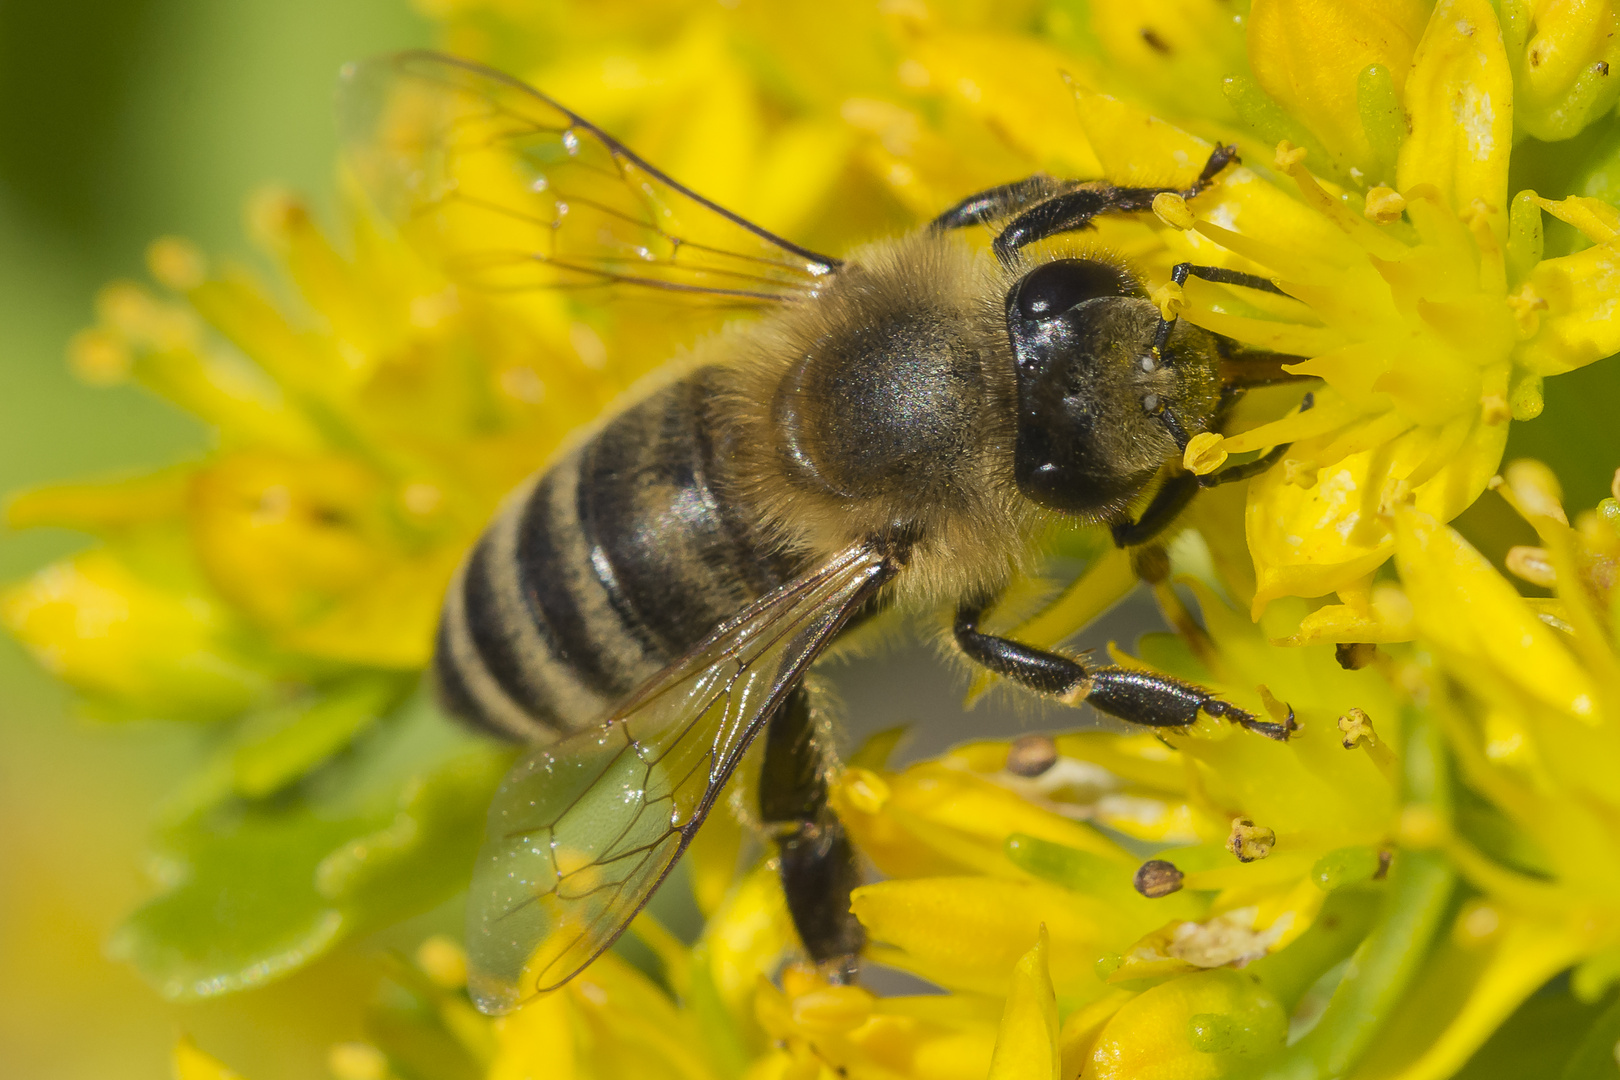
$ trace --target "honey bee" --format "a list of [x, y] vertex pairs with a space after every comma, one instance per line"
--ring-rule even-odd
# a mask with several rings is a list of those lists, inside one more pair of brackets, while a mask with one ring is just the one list
[[[964, 658], [1038, 694], [1154, 728], [1181, 729], [1207, 714], [1283, 739], [1289, 731], [1183, 681], [1030, 647], [980, 630], [980, 621], [1057, 515], [1110, 528], [1118, 545], [1141, 545], [1160, 533], [1200, 488], [1257, 474], [1286, 449], [1202, 478], [1177, 465], [1191, 436], [1219, 428], [1238, 393], [1281, 372], [1277, 358], [1241, 357], [1233, 344], [1185, 322], [1164, 320], [1131, 268], [1098, 254], [1031, 255], [1030, 244], [1087, 228], [1096, 215], [1146, 211], [1163, 191], [1195, 199], [1236, 157], [1219, 145], [1188, 188], [1124, 187], [1038, 176], [970, 196], [919, 230], [831, 258], [777, 237], [683, 187], [584, 119], [511, 77], [447, 56], [412, 51], [347, 67], [340, 102], [349, 163], [380, 209], [409, 231], [436, 236], [441, 262], [457, 281], [482, 289], [603, 289], [603, 302], [639, 292], [759, 308], [758, 317], [694, 344], [689, 362], [609, 416], [513, 495], [462, 564], [445, 601], [433, 670], [447, 710], [492, 734], [533, 744], [496, 794], [469, 904], [470, 991], [481, 1009], [498, 1013], [566, 982], [612, 944], [670, 871], [761, 731], [757, 818], [774, 840], [787, 903], [807, 955], [833, 978], [851, 978], [864, 939], [847, 900], [859, 877], [851, 846], [826, 801], [831, 760], [803, 686], [807, 670], [845, 628], [882, 606], [954, 610], [952, 637]], [[1277, 293], [1266, 279], [1183, 263], [1173, 273]], [[962, 238], [975, 225], [995, 229], [988, 252]]]

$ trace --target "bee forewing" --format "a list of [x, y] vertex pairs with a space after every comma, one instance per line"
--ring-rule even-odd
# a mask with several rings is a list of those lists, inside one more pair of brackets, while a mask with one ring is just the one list
[[402, 52], [347, 66], [339, 89], [339, 122], [348, 165], [376, 204], [453, 276], [469, 285], [495, 291], [627, 285], [737, 303], [789, 300], [807, 296], [839, 262], [791, 244], [685, 189], [590, 123], [517, 80], [477, 65], [430, 52]]
[[468, 911], [469, 989], [480, 1010], [505, 1013], [533, 995], [561, 986], [609, 946], [647, 901], [686, 846], [765, 720], [848, 618], [894, 571], [873, 546], [858, 545], [761, 599], [648, 682], [605, 725], [532, 752], [506, 777], [491, 807], [486, 840], [474, 874]]

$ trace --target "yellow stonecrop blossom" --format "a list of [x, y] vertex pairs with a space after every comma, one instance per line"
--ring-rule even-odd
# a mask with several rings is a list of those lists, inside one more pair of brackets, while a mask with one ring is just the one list
[[182, 240], [158, 240], [148, 254], [153, 275], [178, 299], [161, 298], [135, 283], [110, 284], [97, 299], [98, 324], [74, 338], [69, 362], [93, 384], [133, 378], [211, 425], [219, 447], [203, 461], [131, 480], [55, 487], [19, 496], [7, 510], [14, 527], [51, 523], [104, 537], [106, 545], [51, 567], [0, 597], [5, 622], [54, 672], [93, 696], [135, 714], [210, 719], [232, 715], [273, 693], [277, 680], [319, 680], [340, 665], [415, 671], [427, 658], [440, 595], [455, 565], [501, 496], [547, 457], [563, 433], [591, 417], [640, 371], [608, 360], [593, 331], [538, 304], [502, 305], [455, 289], [359, 216], [342, 255], [296, 199], [269, 191], [252, 206], [253, 225], [307, 306], [284, 315], [268, 289], [240, 266], [213, 270]]
[[[458, 948], [434, 938], [396, 976], [363, 1040], [333, 1049], [338, 1080], [393, 1077], [972, 1078], [1444, 1077], [1455, 1073], [1527, 996], [1564, 970], [1581, 1000], [1597, 1000], [1620, 975], [1620, 502], [1567, 522], [1554, 480], [1531, 462], [1499, 471], [1510, 424], [1541, 412], [1543, 381], [1620, 351], [1620, 213], [1597, 180], [1554, 199], [1510, 185], [1512, 154], [1614, 121], [1620, 17], [1616, 4], [1517, 0], [1056, 0], [714, 5], [688, 0], [421, 0], [449, 47], [533, 81], [701, 193], [810, 247], [842, 253], [862, 238], [918, 224], [970, 192], [1038, 172], [1127, 183], [1187, 183], [1219, 142], [1237, 143], [1244, 162], [1191, 204], [1172, 197], [1081, 238], [1138, 266], [1161, 309], [1250, 347], [1298, 358], [1291, 370], [1319, 381], [1253, 393], [1226, 434], [1195, 437], [1184, 467], [1201, 474], [1288, 442], [1281, 462], [1250, 483], [1201, 496], [1162, 565], [1111, 551], [1012, 636], [1056, 645], [1146, 576], [1171, 628], [1114, 659], [1183, 676], [1297, 732], [1281, 743], [1208, 719], [1176, 733], [1090, 731], [1056, 737], [1053, 763], [1034, 777], [1008, 766], [1021, 746], [976, 742], [929, 761], [891, 766], [886, 736], [857, 751], [833, 786], [833, 805], [876, 875], [851, 898], [875, 963], [911, 973], [944, 992], [893, 997], [827, 982], [793, 960], [794, 937], [771, 865], [739, 869], [745, 831], [716, 812], [685, 860], [705, 929], [689, 946], [644, 913], [632, 927], [653, 976], [610, 953], [562, 990], [495, 1021], [471, 1010]], [[10, 522], [75, 527], [101, 543], [0, 594], [0, 619], [38, 658], [110, 714], [231, 722], [366, 672], [407, 679], [425, 663], [443, 585], [505, 492], [702, 325], [605, 313], [558, 295], [488, 296], [451, 284], [346, 195], [346, 228], [324, 233], [294, 197], [272, 192], [253, 204], [253, 231], [284, 269], [296, 300], [173, 239], [154, 244], [148, 264], [166, 296], [128, 282], [108, 286], [69, 361], [92, 384], [133, 378], [207, 422], [217, 445], [198, 462], [131, 479], [49, 488], [13, 500]], [[1553, 598], [1526, 599], [1446, 524], [1494, 484], [1541, 537], [1508, 565]], [[272, 795], [349, 744], [353, 728], [306, 739], [238, 797]], [[1285, 294], [1169, 277], [1181, 261], [1259, 274]], [[235, 1075], [185, 1041], [175, 1060], [182, 1080]]]

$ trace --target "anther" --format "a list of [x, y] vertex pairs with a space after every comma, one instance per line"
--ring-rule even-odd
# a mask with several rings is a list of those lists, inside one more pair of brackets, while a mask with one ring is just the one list
[[1158, 584], [1168, 579], [1171, 569], [1171, 563], [1166, 549], [1161, 544], [1153, 543], [1134, 548], [1130, 554], [1132, 570], [1140, 580], [1150, 585]]
[[1502, 474], [1506, 484], [1521, 514], [1545, 516], [1567, 525], [1568, 520], [1562, 505], [1562, 492], [1558, 479], [1549, 467], [1541, 462], [1529, 459], [1520, 459], [1509, 464]]
[[1282, 462], [1284, 482], [1306, 490], [1315, 486], [1321, 469], [1315, 461], [1286, 458]]
[[1337, 721], [1343, 737], [1342, 744], [1347, 751], [1361, 746], [1386, 779], [1393, 783], [1398, 780], [1399, 766], [1393, 752], [1378, 739], [1368, 715], [1359, 708], [1351, 708]]
[[1373, 643], [1337, 643], [1335, 647], [1336, 660], [1344, 670], [1359, 670], [1372, 662], [1377, 650]]
[[1183, 197], [1178, 194], [1170, 192], [1162, 192], [1154, 196], [1152, 203], [1152, 211], [1165, 224], [1180, 231], [1190, 229], [1195, 225], [1195, 220]]
[[1262, 859], [1270, 854], [1276, 844], [1276, 834], [1272, 829], [1257, 825], [1251, 819], [1238, 818], [1233, 820], [1231, 830], [1226, 845], [1228, 850], [1242, 862], [1246, 863]]
[[175, 237], [164, 237], [152, 242], [147, 249], [147, 265], [154, 277], [168, 288], [178, 292], [187, 292], [202, 284], [207, 274], [207, 263], [200, 250], [190, 241]]
[[1343, 735], [1342, 744], [1346, 749], [1353, 749], [1364, 742], [1370, 747], [1377, 745], [1377, 737], [1369, 716], [1360, 708], [1350, 708], [1347, 713], [1339, 718], [1338, 727]]
[[1200, 432], [1191, 438], [1183, 455], [1183, 467], [1194, 474], [1201, 476], [1213, 473], [1228, 459], [1229, 453], [1223, 448], [1224, 438], [1220, 434], [1212, 432]]
[[1152, 899], [1161, 898], [1179, 891], [1183, 886], [1184, 874], [1171, 862], [1159, 859], [1154, 859], [1143, 863], [1134, 875], [1133, 884], [1137, 892], [1143, 896]]
[[1531, 584], [1550, 589], [1557, 586], [1557, 574], [1547, 550], [1539, 547], [1518, 545], [1509, 549], [1503, 562], [1508, 571]]
[[1286, 173], [1302, 163], [1306, 156], [1305, 148], [1295, 146], [1287, 139], [1280, 141], [1275, 152], [1274, 165]]
[[1010, 747], [1005, 768], [1007, 772], [1023, 777], [1037, 777], [1050, 770], [1059, 757], [1055, 741], [1047, 735], [1029, 734], [1015, 739]]
[[1386, 186], [1375, 186], [1367, 191], [1364, 203], [1364, 215], [1374, 223], [1385, 224], [1399, 220], [1405, 209], [1406, 201], [1398, 192]]

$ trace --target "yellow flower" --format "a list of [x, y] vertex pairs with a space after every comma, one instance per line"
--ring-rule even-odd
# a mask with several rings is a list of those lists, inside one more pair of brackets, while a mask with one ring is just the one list
[[[22, 496], [9, 509], [13, 524], [79, 527], [107, 539], [104, 550], [50, 568], [0, 601], [9, 628], [74, 684], [149, 710], [182, 709], [132, 679], [186, 681], [189, 695], [223, 696], [214, 713], [240, 711], [271, 678], [309, 678], [321, 663], [416, 669], [426, 661], [440, 594], [462, 553], [506, 490], [546, 457], [562, 433], [588, 418], [639, 371], [631, 357], [599, 372], [589, 329], [542, 303], [508, 307], [454, 289], [357, 216], [350, 256], [339, 254], [293, 198], [269, 192], [253, 208], [260, 236], [284, 264], [306, 307], [295, 315], [280, 314], [265, 287], [236, 266], [212, 272], [182, 241], [160, 240], [149, 253], [152, 271], [184, 304], [158, 298], [133, 283], [108, 286], [97, 303], [101, 321], [75, 341], [73, 358], [81, 369], [120, 370], [214, 425], [220, 448], [197, 465], [111, 484], [50, 489]], [[196, 675], [159, 672], [154, 653], [196, 669]]]
[[[1189, 467], [1204, 471], [1225, 454], [1291, 443], [1286, 460], [1252, 484], [1246, 528], [1257, 575], [1254, 610], [1281, 596], [1338, 593], [1342, 604], [1313, 612], [1294, 640], [1399, 641], [1407, 627], [1369, 604], [1370, 576], [1394, 550], [1389, 510], [1407, 503], [1445, 521], [1473, 502], [1497, 468], [1510, 419], [1540, 412], [1539, 379], [1591, 362], [1620, 348], [1608, 311], [1614, 210], [1593, 200], [1547, 201], [1521, 195], [1510, 214], [1507, 169], [1511, 145], [1514, 84], [1495, 14], [1483, 1], [1443, 0], [1411, 47], [1412, 12], [1397, 5], [1333, 9], [1362, 28], [1319, 47], [1356, 53], [1329, 64], [1313, 54], [1310, 33], [1288, 34], [1285, 18], [1256, 11], [1251, 40], [1257, 74], [1275, 70], [1276, 94], [1308, 98], [1322, 114], [1310, 128], [1363, 183], [1372, 178], [1379, 130], [1349, 72], [1364, 61], [1389, 71], [1411, 129], [1392, 152], [1394, 187], [1341, 190], [1311, 176], [1300, 152], [1280, 150], [1274, 166], [1296, 185], [1300, 198], [1288, 201], [1256, 177], [1234, 176], [1185, 237], [1189, 257], [1263, 273], [1304, 305], [1296, 313], [1193, 280], [1185, 291], [1182, 317], [1246, 343], [1308, 358], [1290, 369], [1325, 381], [1314, 408], [1201, 448]], [[1577, 223], [1597, 247], [1540, 262], [1540, 207]], [[1304, 80], [1298, 71], [1333, 83], [1332, 93]]]
[[1620, 14], [1612, 3], [1573, 3], [1544, 0], [1509, 0], [1500, 7], [1509, 56], [1513, 63], [1516, 121], [1529, 134], [1548, 141], [1569, 138], [1611, 109], [1620, 93], [1620, 71], [1611, 72], [1611, 65], [1620, 64]]
[[1453, 751], [1461, 779], [1511, 825], [1465, 835], [1461, 827], [1407, 829], [1411, 842], [1442, 851], [1479, 895], [1458, 910], [1410, 993], [1427, 1007], [1390, 1028], [1368, 1066], [1406, 1080], [1448, 1076], [1522, 1001], [1558, 972], [1574, 967], [1573, 990], [1581, 1000], [1595, 1000], [1620, 977], [1620, 809], [1612, 780], [1620, 758], [1620, 639], [1613, 616], [1620, 537], [1614, 499], [1570, 527], [1545, 469], [1523, 461], [1510, 468], [1501, 490], [1536, 529], [1545, 547], [1517, 560], [1536, 580], [1556, 587], [1555, 601], [1526, 600], [1456, 533], [1420, 510], [1402, 507], [1395, 516], [1397, 567], [1421, 637], [1431, 644], [1446, 678], [1434, 681], [1431, 709]]
[[[400, 1076], [774, 1078], [1015, 1077], [1446, 1076], [1536, 987], [1566, 967], [1589, 999], [1620, 977], [1616, 572], [1620, 507], [1568, 526], [1551, 485], [1527, 466], [1506, 471], [1503, 486], [1543, 538], [1510, 563], [1557, 598], [1525, 601], [1447, 526], [1496, 476], [1511, 421], [1539, 413], [1543, 381], [1620, 350], [1620, 216], [1601, 188], [1543, 196], [1509, 186], [1513, 147], [1578, 134], [1613, 105], [1613, 5], [1470, 0], [1229, 4], [1223, 0], [818, 5], [422, 0], [450, 44], [542, 86], [702, 193], [819, 250], [917, 224], [968, 193], [1034, 173], [1163, 185], [1192, 177], [1217, 141], [1237, 141], [1246, 161], [1202, 197], [1100, 222], [1082, 241], [1133, 260], [1163, 310], [1251, 348], [1285, 354], [1319, 386], [1253, 393], [1225, 434], [1200, 434], [1182, 464], [1195, 474], [1287, 442], [1285, 458], [1246, 487], [1203, 495], [1165, 551], [1123, 553], [1064, 537], [1089, 570], [1011, 636], [1054, 646], [1147, 577], [1172, 629], [1114, 657], [1198, 681], [1293, 734], [1277, 743], [1208, 719], [1185, 731], [1060, 735], [1027, 770], [1007, 743], [980, 743], [898, 769], [871, 751], [835, 780], [832, 804], [881, 877], [851, 897], [876, 961], [931, 981], [943, 994], [883, 997], [792, 965], [793, 936], [771, 866], [743, 865], [744, 830], [717, 812], [686, 859], [705, 930], [688, 946], [645, 917], [633, 927], [654, 975], [610, 954], [568, 986], [494, 1022], [472, 1012], [456, 947], [441, 940], [398, 971], [363, 1043], [333, 1052], [339, 1080]], [[305, 961], [348, 931], [439, 900], [414, 872], [474, 834], [493, 754], [465, 763], [443, 729], [393, 714], [429, 653], [434, 613], [450, 573], [506, 491], [700, 325], [608, 315], [563, 295], [490, 296], [452, 285], [350, 199], [341, 243], [321, 233], [297, 199], [273, 193], [254, 204], [254, 231], [284, 269], [296, 302], [172, 239], [153, 245], [148, 265], [168, 297], [130, 283], [108, 286], [69, 360], [86, 381], [137, 380], [210, 424], [218, 442], [200, 461], [150, 476], [28, 493], [11, 504], [11, 522], [77, 527], [101, 543], [0, 594], [0, 618], [38, 657], [110, 713], [227, 722], [222, 751], [182, 795], [173, 832], [189, 857], [130, 937], [149, 977], [187, 993], [239, 986]], [[271, 849], [303, 906], [246, 945], [184, 937]], [[382, 728], [415, 741], [385, 789], [327, 798], [382, 757], [363, 737]], [[1182, 261], [1264, 276], [1285, 295], [1169, 276]], [[177, 1066], [187, 1080], [229, 1075], [185, 1043]]]
[[[1404, 852], [1402, 758], [1403, 694], [1388, 682], [1394, 659], [1347, 671], [1328, 645], [1285, 650], [1265, 639], [1299, 614], [1278, 604], [1257, 627], [1219, 598], [1224, 581], [1191, 579], [1208, 632], [1191, 621], [1168, 585], [1157, 592], [1185, 636], [1151, 635], [1141, 646], [1156, 667], [1209, 685], [1257, 712], [1293, 716], [1299, 730], [1283, 744], [1210, 721], [1183, 733], [1066, 735], [1033, 757], [1046, 765], [1031, 779], [1006, 743], [974, 744], [900, 770], [849, 767], [834, 790], [834, 803], [854, 840], [889, 878], [856, 890], [852, 906], [869, 933], [869, 957], [946, 987], [963, 1012], [988, 995], [1034, 1028], [1026, 951], [1037, 936], [1063, 1021], [1055, 1044], [1066, 1076], [1215, 1077], [1268, 1059], [1281, 1050], [1288, 1020], [1315, 981], [1361, 941], [1380, 905], [1399, 906], [1407, 889], [1428, 900], [1438, 888]], [[876, 1065], [865, 1040], [889, 1003], [877, 1000], [837, 1046], [787, 1017], [774, 1029], [855, 1075]], [[1181, 563], [1210, 566], [1208, 552], [1191, 539], [1177, 544]], [[1110, 832], [1158, 850], [1153, 860], [1109, 837]], [[1336, 1017], [1319, 1040], [1337, 1038], [1356, 1021]], [[1040, 1058], [1027, 1035], [1020, 1061]], [[1400, 991], [1380, 984], [1384, 1000]]]

